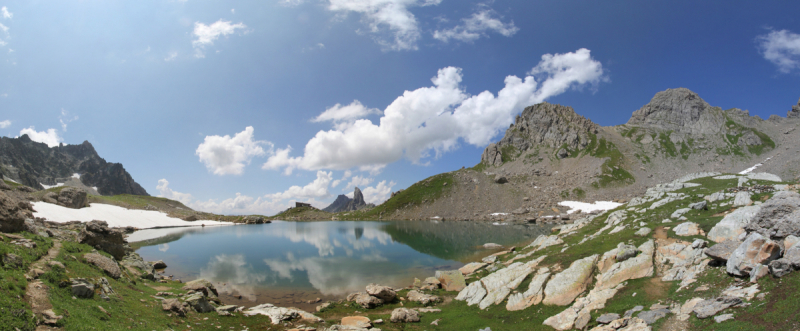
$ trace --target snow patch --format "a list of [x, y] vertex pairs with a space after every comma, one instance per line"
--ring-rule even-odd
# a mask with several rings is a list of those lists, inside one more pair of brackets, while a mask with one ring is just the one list
[[204, 220], [200, 220], [193, 222], [189, 222], [176, 218], [167, 216], [167, 214], [157, 211], [133, 210], [106, 204], [93, 203], [88, 207], [77, 209], [68, 208], [57, 205], [44, 202], [33, 202], [34, 212], [34, 217], [41, 217], [53, 222], [64, 223], [77, 220], [83, 222], [88, 222], [94, 220], [102, 220], [107, 222], [110, 227], [126, 227], [130, 226], [142, 229], [148, 228], [171, 227], [180, 227], [208, 225], [230, 225], [233, 223]]
[[738, 173], [738, 174], [743, 175], [747, 174], [753, 171], [760, 166], [764, 165], [763, 164], [763, 162], [765, 162], [771, 159], [771, 158], [772, 157], [768, 158], [761, 163], [759, 163]]
[[78, 173], [74, 173], [72, 176], [72, 178], [80, 179], [81, 175]]
[[64, 183], [58, 183], [55, 185], [46, 185], [41, 183], [39, 184], [45, 188], [43, 189], [48, 189], [56, 187], [59, 187], [64, 185]]
[[499, 213], [495, 213], [489, 214], [492, 216], [502, 216], [509, 215], [509, 213], [503, 213], [497, 212]]
[[605, 211], [613, 209], [618, 207], [623, 204], [609, 201], [596, 201], [593, 203], [587, 203], [575, 201], [563, 201], [558, 203], [558, 205], [565, 206], [571, 208], [567, 212], [567, 214], [571, 214], [579, 210], [587, 213], [595, 211]]

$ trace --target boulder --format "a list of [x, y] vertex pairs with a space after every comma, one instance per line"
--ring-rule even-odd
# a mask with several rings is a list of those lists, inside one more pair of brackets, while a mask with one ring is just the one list
[[442, 301], [438, 296], [425, 294], [415, 290], [412, 290], [407, 293], [407, 299], [410, 301], [419, 303], [426, 306], [429, 304]]
[[654, 272], [653, 263], [653, 257], [655, 249], [654, 241], [651, 239], [639, 246], [638, 249], [641, 253], [637, 256], [623, 261], [614, 263], [608, 270], [597, 276], [597, 282], [594, 288], [601, 290], [614, 287], [624, 281], [631, 279], [635, 279], [652, 276]]
[[545, 295], [543, 303], [547, 305], [557, 305], [564, 306], [570, 304], [579, 294], [583, 292], [591, 281], [591, 276], [594, 265], [598, 258], [597, 254], [575, 261], [566, 269], [560, 273], [556, 274], [547, 284], [544, 291]]
[[699, 202], [690, 204], [689, 207], [690, 208], [696, 210], [706, 210], [707, 208], [707, 201], [701, 201]]
[[779, 258], [781, 253], [781, 249], [778, 243], [764, 237], [757, 233], [751, 233], [743, 243], [732, 253], [727, 262], [726, 267], [727, 272], [733, 275], [740, 276], [749, 276], [751, 271], [756, 264], [767, 264], [771, 261]]
[[796, 269], [800, 269], [800, 244], [796, 243], [790, 246], [785, 246], [786, 248], [785, 253], [784, 251], [783, 259], [786, 259]]
[[563, 244], [563, 240], [556, 235], [552, 235], [548, 236], [544, 235], [540, 235], [530, 244], [525, 248], [529, 248], [533, 247], [536, 250], [540, 250], [553, 245]]
[[717, 298], [704, 300], [698, 303], [694, 306], [693, 311], [697, 318], [704, 319], [715, 315], [719, 312], [730, 307], [742, 304], [742, 299], [734, 297], [721, 296]]
[[314, 315], [295, 308], [290, 308], [276, 307], [271, 304], [262, 304], [249, 308], [242, 313], [246, 316], [263, 315], [269, 317], [273, 325], [277, 325], [284, 321], [288, 321], [297, 319], [301, 319], [307, 321], [317, 323], [325, 321]]
[[702, 235], [704, 234], [697, 223], [691, 222], [685, 222], [676, 226], [673, 230], [677, 236], [689, 236]]
[[734, 319], [734, 318], [733, 314], [723, 314], [714, 317], [714, 321], [717, 323], [721, 323], [728, 320]]
[[737, 240], [728, 240], [719, 243], [705, 250], [704, 254], [713, 259], [719, 261], [726, 262], [730, 256], [741, 244], [741, 242]]
[[120, 262], [121, 265], [126, 266], [128, 270], [144, 279], [155, 280], [156, 276], [155, 270], [152, 264], [146, 262], [142, 259], [140, 255], [134, 252], [128, 252], [124, 258]]
[[635, 317], [627, 316], [622, 318], [615, 320], [605, 325], [601, 325], [591, 329], [591, 331], [650, 331], [653, 329], [645, 323], [642, 319]]
[[83, 256], [87, 262], [96, 266], [103, 270], [108, 275], [117, 280], [121, 275], [121, 271], [118, 264], [114, 260], [99, 254], [95, 253], [88, 253]]
[[619, 319], [621, 315], [614, 313], [607, 313], [600, 316], [595, 321], [599, 324], [608, 324], [615, 320]]
[[78, 238], [79, 242], [102, 250], [110, 254], [117, 260], [121, 260], [125, 257], [126, 253], [124, 234], [122, 230], [109, 228], [107, 222], [103, 221], [94, 220], [87, 223], [86, 224], [84, 229], [79, 233]]
[[[51, 309], [49, 309], [42, 312], [42, 323], [46, 325], [55, 326], [57, 326], [59, 320], [63, 319], [63, 315], [56, 315], [54, 311]], [[0, 180], [1, 183], [3, 181], [1, 180]]]
[[397, 295], [395, 291], [391, 288], [386, 286], [382, 286], [377, 284], [369, 284], [366, 288], [366, 292], [370, 295], [376, 297], [380, 299], [384, 302], [390, 302], [394, 301]]
[[87, 193], [81, 189], [69, 187], [61, 190], [58, 195], [58, 204], [68, 208], [79, 209], [87, 206], [88, 202]]
[[93, 297], [95, 288], [93, 284], [84, 278], [70, 278], [72, 295], [79, 298], [89, 298]]
[[44, 194], [42, 198], [42, 201], [53, 204], [58, 204], [58, 194], [54, 192], [49, 192], [45, 194]]
[[372, 326], [371, 320], [367, 317], [363, 316], [348, 316], [341, 319], [340, 325], [347, 327], [367, 329], [371, 328]]
[[202, 292], [204, 296], [218, 296], [217, 290], [211, 282], [207, 280], [201, 278], [201, 279], [194, 280], [186, 283], [182, 288], [183, 290], [190, 291]]
[[548, 325], [558, 330], [583, 329], [591, 319], [591, 312], [605, 307], [605, 303], [616, 294], [621, 286], [603, 290], [593, 289], [585, 296], [577, 299], [573, 305], [560, 313], [546, 319], [543, 324]]
[[794, 269], [791, 262], [786, 259], [782, 258], [780, 259], [774, 260], [769, 263], [769, 271], [774, 277], [779, 278], [787, 275], [791, 273]]
[[650, 228], [644, 227], [635, 232], [634, 234], [638, 236], [642, 236], [642, 237], [646, 236], [652, 231]]
[[544, 285], [551, 275], [549, 268], [540, 268], [529, 284], [528, 288], [525, 292], [512, 294], [508, 297], [508, 301], [506, 307], [507, 310], [512, 311], [518, 311], [540, 303], [544, 298]]
[[649, 325], [653, 324], [658, 320], [668, 315], [671, 311], [665, 308], [641, 312], [636, 316]]
[[751, 199], [752, 193], [751, 193], [747, 191], [743, 191], [736, 193], [735, 198], [734, 196], [733, 206], [744, 206], [748, 205], [752, 203]]
[[730, 240], [737, 240], [740, 235], [745, 232], [744, 228], [755, 216], [761, 210], [762, 206], [748, 206], [746, 207], [742, 207], [727, 215], [710, 230], [707, 236], [710, 240], [718, 243]]
[[159, 260], [152, 263], [153, 267], [153, 268], [158, 269], [163, 269], [167, 268], [167, 267], [166, 263], [162, 260]]
[[503, 184], [508, 182], [507, 178], [505, 176], [497, 175], [494, 180], [495, 183], [499, 184]]
[[25, 228], [25, 219], [33, 219], [31, 203], [21, 201], [8, 195], [4, 192], [0, 190], [0, 232], [9, 233], [23, 231]]
[[394, 323], [398, 323], [419, 322], [420, 320], [420, 315], [417, 311], [405, 308], [395, 308], [391, 314], [390, 321]]
[[466, 286], [465, 278], [461, 271], [457, 270], [442, 271], [436, 271], [435, 276], [439, 281], [441, 283], [441, 287], [447, 291], [459, 291], [463, 290]]
[[782, 240], [790, 235], [800, 236], [800, 194], [793, 191], [782, 191], [775, 193], [774, 197], [761, 204], [761, 209], [745, 227], [745, 230], [749, 232], [756, 232], [767, 238], [774, 240]]
[[354, 295], [348, 296], [348, 301], [354, 301], [365, 309], [370, 309], [375, 308], [383, 304], [383, 300], [365, 293], [357, 293]]
[[211, 312], [216, 310], [208, 301], [206, 297], [201, 293], [194, 293], [184, 298], [184, 301], [189, 304], [189, 306], [199, 313], [206, 313]]
[[183, 317], [186, 316], [187, 311], [182, 304], [178, 299], [172, 298], [174, 299], [166, 299], [162, 300], [162, 310], [166, 311], [170, 311], [175, 313], [179, 316]]
[[459, 267], [459, 271], [465, 276], [469, 275], [479, 270], [487, 265], [487, 263], [476, 262], [472, 262], [460, 268]]

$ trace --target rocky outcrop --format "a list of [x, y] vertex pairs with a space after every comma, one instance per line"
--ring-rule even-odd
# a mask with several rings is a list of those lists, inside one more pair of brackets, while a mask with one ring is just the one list
[[543, 324], [548, 325], [558, 330], [583, 329], [591, 319], [591, 312], [605, 307], [605, 303], [616, 294], [616, 293], [623, 286], [619, 285], [613, 288], [601, 289], [596, 288], [592, 290], [584, 297], [577, 299], [573, 305], [562, 312], [546, 319]]
[[744, 228], [748, 233], [755, 232], [769, 239], [782, 241], [785, 238], [791, 235], [800, 236], [800, 194], [792, 191], [780, 191], [762, 205], [760, 210]]
[[242, 313], [246, 316], [250, 316], [260, 314], [269, 317], [272, 324], [277, 325], [284, 321], [288, 321], [300, 319], [307, 321], [316, 323], [323, 322], [323, 320], [310, 313], [294, 308], [289, 308], [277, 307], [271, 304], [262, 304], [249, 308]]
[[731, 240], [738, 240], [739, 236], [745, 231], [744, 228], [760, 210], [761, 206], [749, 206], [745, 207], [742, 207], [727, 215], [710, 230], [707, 236], [710, 240], [719, 243]]
[[569, 305], [579, 295], [584, 291], [591, 281], [591, 277], [594, 266], [598, 258], [597, 254], [575, 261], [566, 269], [560, 273], [556, 274], [547, 284], [544, 291], [545, 295], [543, 303], [547, 305], [558, 305], [562, 306]]
[[425, 306], [429, 305], [429, 304], [441, 301], [441, 299], [437, 296], [422, 293], [416, 290], [412, 290], [407, 293], [406, 298], [410, 301], [419, 303]]
[[631, 279], [635, 279], [652, 276], [654, 272], [653, 263], [653, 257], [655, 249], [654, 240], [649, 240], [637, 248], [641, 253], [635, 257], [627, 259], [621, 262], [614, 263], [608, 270], [597, 276], [597, 282], [595, 285], [595, 290], [602, 290], [611, 288], [616, 286], [622, 282]]
[[685, 222], [680, 224], [673, 229], [676, 235], [681, 236], [689, 236], [702, 235], [704, 234], [697, 223], [691, 222]]
[[389, 287], [376, 284], [369, 284], [366, 288], [366, 292], [370, 295], [376, 297], [380, 299], [384, 302], [390, 302], [394, 301], [396, 297], [396, 293], [393, 289]]
[[410, 309], [404, 308], [395, 308], [391, 314], [390, 321], [394, 323], [398, 323], [419, 322], [420, 320], [420, 315], [418, 311]]
[[781, 252], [781, 248], [779, 244], [757, 233], [751, 233], [747, 238], [729, 257], [726, 265], [726, 269], [729, 274], [740, 276], [749, 276], [751, 271], [757, 264], [766, 265], [771, 261], [780, 258]]
[[75, 188], [63, 188], [59, 193], [57, 199], [58, 204], [65, 207], [69, 208], [78, 209], [88, 206], [88, 201], [87, 194], [85, 191]]
[[728, 240], [717, 244], [705, 250], [704, 254], [717, 261], [726, 262], [730, 256], [739, 246], [741, 242], [737, 240]]
[[717, 298], [704, 300], [700, 302], [695, 305], [693, 311], [696, 315], [696, 317], [702, 319], [710, 317], [715, 315], [719, 312], [730, 307], [742, 304], [742, 299], [734, 297], [721, 296]]
[[8, 195], [4, 192], [0, 190], [0, 232], [10, 233], [11, 232], [18, 232], [24, 230], [25, 226], [25, 219], [33, 219], [32, 206], [27, 202], [21, 201]]
[[544, 298], [544, 286], [546, 281], [550, 278], [551, 274], [549, 268], [540, 268], [529, 284], [528, 289], [524, 292], [510, 295], [506, 306], [507, 310], [512, 311], [522, 310], [529, 307], [540, 303]]
[[137, 183], [133, 179], [120, 163], [108, 163], [99, 156], [91, 144], [86, 141], [78, 145], [62, 145], [50, 148], [45, 144], [32, 141], [26, 134], [16, 138], [0, 137], [0, 174], [12, 179], [24, 185], [38, 189], [43, 189], [41, 182], [52, 186], [59, 180], [65, 180], [70, 178], [76, 173], [80, 174], [80, 182], [87, 187], [97, 187], [97, 191], [103, 195], [131, 194], [138, 195], [148, 195], [146, 191]]
[[343, 194], [341, 194], [337, 196], [337, 198], [330, 205], [325, 208], [322, 209], [323, 211], [333, 213], [338, 212], [344, 210], [344, 209], [351, 200], [350, 198]]
[[[580, 149], [588, 145], [591, 139], [589, 134], [596, 134], [599, 129], [598, 125], [578, 114], [570, 107], [544, 102], [525, 108], [521, 114], [516, 117], [515, 122], [507, 130], [503, 139], [497, 143], [490, 144], [483, 152], [481, 162], [488, 165], [502, 165], [504, 157], [503, 153], [520, 153], [536, 146], [545, 146], [552, 149], [564, 147], [574, 150]], [[506, 159], [515, 157], [518, 155], [505, 155]]]
[[112, 255], [116, 260], [121, 260], [125, 257], [126, 253], [124, 234], [123, 230], [109, 228], [107, 222], [94, 220], [90, 222], [86, 223], [85, 227], [78, 236], [78, 241], [80, 242], [104, 251]]
[[641, 126], [657, 128], [664, 130], [670, 130], [681, 133], [696, 134], [708, 134], [721, 132], [726, 118], [720, 109], [712, 107], [695, 93], [685, 88], [677, 88], [659, 92], [653, 97], [649, 103], [633, 113], [627, 124], [635, 126]]
[[792, 108], [791, 110], [787, 112], [787, 118], [800, 118], [800, 100], [799, 100], [797, 105], [792, 106]]
[[84, 255], [84, 257], [88, 263], [92, 264], [103, 270], [108, 275], [117, 280], [121, 275], [121, 271], [117, 263], [113, 260], [109, 258], [96, 253], [88, 253]]

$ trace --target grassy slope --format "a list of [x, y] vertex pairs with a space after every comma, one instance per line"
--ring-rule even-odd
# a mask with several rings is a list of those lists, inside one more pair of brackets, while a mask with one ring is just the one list
[[25, 248], [21, 246], [10, 244], [12, 240], [8, 237], [0, 241], [0, 257], [8, 253], [15, 254], [21, 257], [25, 263], [20, 267], [16, 267], [8, 265], [3, 265], [0, 269], [0, 329], [7, 330], [13, 330], [17, 328], [20, 330], [33, 330], [35, 327], [35, 320], [30, 309], [29, 305], [25, 302], [24, 297], [28, 283], [25, 276], [25, 271], [27, 271], [30, 265], [40, 257], [46, 254], [48, 249], [53, 246], [50, 239], [28, 233], [22, 233], [23, 236], [36, 242], [38, 247], [31, 249]]

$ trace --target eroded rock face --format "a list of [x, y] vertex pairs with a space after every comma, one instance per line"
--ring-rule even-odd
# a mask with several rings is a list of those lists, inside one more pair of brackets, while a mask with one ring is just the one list
[[[544, 102], [525, 108], [506, 132], [504, 138], [496, 144], [490, 144], [485, 150], [482, 156], [481, 162], [488, 165], [502, 166], [502, 151], [507, 150], [511, 152], [523, 152], [534, 146], [544, 145], [550, 148], [557, 148], [564, 145], [573, 150], [585, 147], [590, 141], [590, 134], [596, 134], [600, 127], [588, 119], [579, 115], [570, 107]], [[515, 155], [506, 155], [506, 158], [517, 156]], [[506, 150], [506, 146], [512, 147]]]
[[201, 293], [195, 293], [185, 298], [184, 301], [198, 313], [206, 313], [215, 311], [215, 309], [208, 301], [206, 297]]
[[724, 297], [720, 297], [701, 301], [694, 306], [693, 311], [698, 318], [702, 319], [710, 317], [715, 315], [719, 312], [732, 306], [738, 305], [742, 303], [742, 299], [734, 297]]
[[575, 261], [566, 269], [560, 273], [556, 274], [547, 284], [544, 291], [545, 295], [543, 303], [547, 305], [558, 305], [562, 306], [570, 304], [578, 295], [584, 291], [591, 280], [591, 275], [594, 265], [598, 258], [597, 254]]
[[25, 227], [25, 219], [31, 219], [33, 218], [31, 205], [28, 202], [24, 202], [9, 196], [4, 192], [0, 190], [0, 232], [5, 232], [7, 233], [23, 231]]
[[780, 258], [781, 250], [779, 244], [756, 233], [751, 233], [743, 243], [732, 253], [727, 262], [726, 269], [728, 273], [738, 276], [749, 276], [751, 271], [755, 265], [760, 264], [764, 265], [773, 260]]
[[756, 232], [767, 238], [774, 240], [782, 240], [790, 235], [800, 236], [800, 194], [792, 191], [781, 191], [776, 193], [773, 197], [761, 205], [761, 209], [745, 227], [746, 232]]
[[717, 244], [705, 250], [705, 254], [713, 259], [724, 262], [726, 262], [730, 256], [741, 244], [741, 242], [737, 240], [728, 240]]
[[178, 299], [174, 298], [170, 299], [166, 299], [162, 300], [162, 310], [166, 311], [170, 311], [175, 313], [179, 316], [183, 317], [186, 316], [186, 310]]
[[721, 110], [712, 107], [695, 93], [685, 88], [677, 88], [659, 92], [653, 97], [649, 103], [633, 113], [627, 124], [629, 125], [654, 127], [681, 133], [698, 134], [709, 134], [719, 132], [725, 121], [725, 117]]
[[738, 240], [738, 237], [745, 231], [744, 228], [755, 216], [761, 210], [761, 206], [748, 206], [746, 207], [742, 207], [727, 215], [710, 230], [707, 236], [710, 240], [719, 243], [730, 240]]
[[88, 222], [85, 227], [78, 236], [78, 241], [88, 245], [102, 250], [112, 255], [116, 260], [121, 260], [125, 257], [126, 253], [124, 234], [122, 230], [109, 228], [107, 222], [94, 220], [95, 221]]
[[513, 294], [508, 297], [508, 301], [506, 306], [507, 310], [512, 311], [522, 310], [529, 307], [540, 303], [544, 298], [544, 285], [551, 275], [549, 268], [540, 268], [531, 281], [528, 288], [525, 292]]
[[487, 292], [486, 296], [480, 301], [479, 305], [480, 309], [485, 309], [491, 305], [495, 305], [500, 303], [507, 297], [509, 293], [519, 285], [534, 269], [539, 262], [535, 260], [527, 263], [516, 262], [508, 267], [497, 271], [480, 280]]
[[591, 312], [594, 310], [602, 309], [607, 301], [615, 295], [621, 286], [604, 289], [593, 289], [584, 297], [578, 298], [573, 305], [560, 313], [545, 320], [543, 324], [551, 326], [557, 330], [583, 329], [587, 325], [591, 318]]
[[263, 304], [249, 308], [243, 312], [244, 315], [249, 316], [260, 314], [269, 317], [273, 325], [277, 325], [284, 321], [299, 319], [302, 319], [311, 322], [322, 322], [323, 320], [314, 315], [298, 309], [290, 308], [277, 307], [271, 304]]

